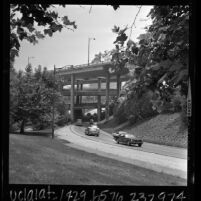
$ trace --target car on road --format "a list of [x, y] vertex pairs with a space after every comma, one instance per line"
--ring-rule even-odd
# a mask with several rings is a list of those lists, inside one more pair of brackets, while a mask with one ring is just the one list
[[77, 119], [76, 124], [78, 126], [83, 126], [83, 124], [82, 119]]
[[137, 137], [133, 135], [123, 131], [121, 131], [113, 133], [113, 137], [115, 141], [119, 144], [119, 143], [129, 145], [127, 146], [135, 145], [139, 145], [137, 146], [141, 147], [143, 143], [143, 140], [142, 139], [138, 139]]
[[96, 136], [98, 137], [100, 133], [100, 130], [96, 124], [93, 124], [89, 126], [85, 129], [85, 135], [89, 135]]

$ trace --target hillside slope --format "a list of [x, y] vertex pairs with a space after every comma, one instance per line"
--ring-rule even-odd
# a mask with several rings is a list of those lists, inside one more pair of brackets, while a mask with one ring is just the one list
[[115, 123], [114, 119], [104, 124], [100, 125], [100, 128], [105, 131], [111, 133], [120, 128], [121, 130], [128, 131], [128, 132], [144, 139], [144, 141], [160, 144], [187, 148], [187, 143], [188, 131], [186, 130], [181, 130], [180, 125], [181, 121], [180, 120], [180, 115], [179, 113], [175, 113], [173, 114], [161, 114], [149, 119], [143, 121], [131, 126], [125, 124], [124, 123], [122, 127], [116, 123]]

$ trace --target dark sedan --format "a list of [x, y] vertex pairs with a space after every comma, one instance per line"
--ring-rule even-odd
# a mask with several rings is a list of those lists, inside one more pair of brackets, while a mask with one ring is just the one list
[[137, 146], [141, 147], [143, 143], [143, 140], [139, 139], [135, 136], [131, 134], [129, 134], [126, 132], [118, 131], [120, 132], [114, 133], [113, 132], [113, 137], [115, 141], [119, 144], [119, 143], [129, 145], [129, 146], [134, 145], [139, 145]]

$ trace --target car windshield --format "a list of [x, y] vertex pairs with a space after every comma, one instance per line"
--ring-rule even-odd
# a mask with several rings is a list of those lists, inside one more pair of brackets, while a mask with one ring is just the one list
[[126, 134], [125, 137], [128, 138], [135, 139], [136, 137], [135, 136], [130, 134]]
[[97, 125], [92, 125], [91, 128], [98, 128]]
[[128, 134], [126, 132], [120, 131], [119, 130], [118, 134], [123, 135]]

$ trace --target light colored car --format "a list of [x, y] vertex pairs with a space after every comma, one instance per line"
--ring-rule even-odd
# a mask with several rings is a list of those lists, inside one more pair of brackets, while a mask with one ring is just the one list
[[85, 135], [89, 135], [96, 136], [98, 137], [100, 133], [100, 130], [96, 124], [94, 124], [90, 126], [85, 129]]

